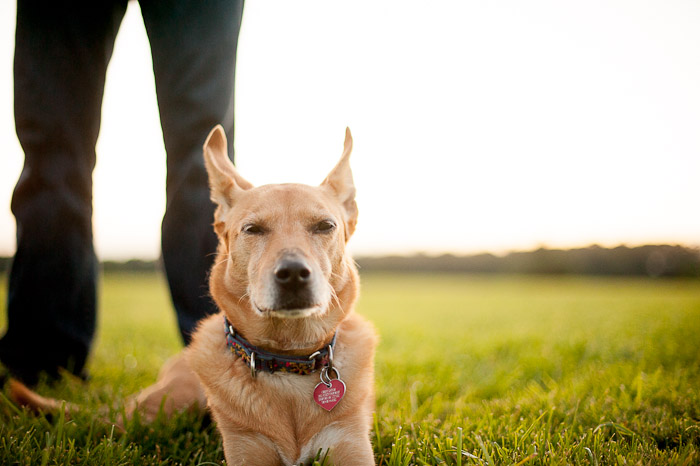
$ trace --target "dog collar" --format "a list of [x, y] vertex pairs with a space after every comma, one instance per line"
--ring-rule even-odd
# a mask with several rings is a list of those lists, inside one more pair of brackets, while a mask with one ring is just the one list
[[308, 375], [332, 364], [333, 350], [336, 340], [337, 332], [333, 337], [330, 343], [323, 348], [307, 356], [290, 356], [271, 353], [252, 345], [239, 334], [224, 315], [224, 322], [227, 345], [230, 351], [242, 359], [251, 370], [252, 377], [256, 377], [257, 372], [266, 372], [270, 373], [279, 372], [293, 373], [303, 375]]

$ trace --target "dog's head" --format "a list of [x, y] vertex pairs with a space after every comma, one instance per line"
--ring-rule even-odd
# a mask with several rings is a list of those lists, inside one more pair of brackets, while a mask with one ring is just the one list
[[[263, 334], [272, 339], [315, 338], [310, 333], [322, 335], [337, 325], [352, 306], [356, 295], [357, 277], [353, 262], [346, 253], [345, 246], [354, 231], [357, 219], [354, 184], [349, 164], [352, 142], [350, 131], [346, 131], [343, 155], [338, 163], [321, 185], [316, 187], [297, 184], [279, 184], [254, 187], [237, 172], [227, 155], [225, 131], [218, 125], [211, 132], [204, 145], [204, 156], [210, 184], [212, 199], [217, 205], [213, 226], [219, 239], [217, 258], [210, 279], [210, 290], [217, 303], [237, 328], [252, 339]], [[307, 329], [305, 336], [281, 335], [280, 329]]]

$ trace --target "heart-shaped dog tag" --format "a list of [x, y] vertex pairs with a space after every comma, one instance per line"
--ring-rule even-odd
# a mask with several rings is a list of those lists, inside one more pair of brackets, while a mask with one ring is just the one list
[[344, 382], [339, 379], [332, 379], [329, 384], [322, 382], [316, 386], [313, 393], [314, 401], [325, 410], [330, 411], [341, 401], [345, 393], [346, 388]]

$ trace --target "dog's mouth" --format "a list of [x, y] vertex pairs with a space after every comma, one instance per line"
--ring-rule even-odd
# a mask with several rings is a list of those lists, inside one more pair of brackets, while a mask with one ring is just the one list
[[284, 319], [300, 319], [324, 314], [330, 305], [332, 293], [327, 278], [315, 263], [298, 252], [285, 250], [280, 255], [274, 266], [258, 275], [253, 272], [254, 279], [249, 282], [248, 289], [248, 295], [253, 308], [260, 316], [272, 317]]
[[255, 302], [251, 301], [255, 310], [261, 315], [279, 318], [292, 319], [297, 319], [309, 317], [322, 314], [325, 308], [321, 304], [304, 307], [281, 308], [271, 309], [265, 308], [258, 305]]

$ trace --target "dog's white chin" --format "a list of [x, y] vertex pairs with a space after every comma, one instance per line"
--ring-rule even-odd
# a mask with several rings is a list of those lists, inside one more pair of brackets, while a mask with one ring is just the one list
[[320, 305], [302, 309], [280, 310], [269, 310], [263, 309], [256, 305], [253, 305], [259, 314], [282, 319], [298, 319], [310, 317], [323, 314], [325, 307]]
[[324, 309], [320, 306], [317, 306], [309, 308], [278, 311], [274, 310], [270, 311], [269, 312], [272, 317], [292, 319], [297, 319], [309, 317], [321, 314]]

